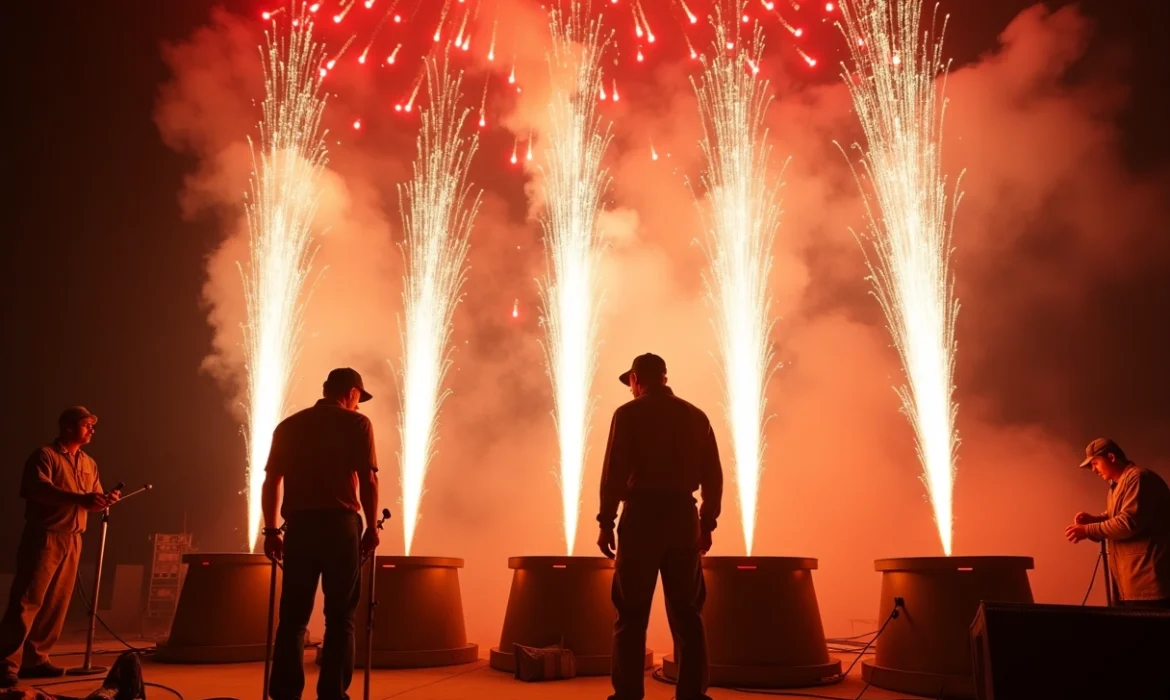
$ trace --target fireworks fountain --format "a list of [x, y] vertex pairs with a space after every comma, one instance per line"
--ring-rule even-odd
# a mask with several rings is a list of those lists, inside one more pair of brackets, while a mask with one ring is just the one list
[[868, 143], [859, 173], [869, 224], [869, 236], [863, 238], [876, 296], [886, 316], [909, 383], [898, 389], [903, 408], [915, 431], [918, 452], [945, 557], [878, 559], [874, 568], [883, 574], [878, 617], [884, 620], [872, 662], [862, 662], [864, 679], [877, 687], [917, 694], [975, 697], [968, 629], [981, 601], [1033, 602], [1027, 572], [1034, 564], [1029, 557], [953, 557], [953, 484], [957, 444], [953, 379], [956, 346], [954, 332], [958, 308], [949, 266], [953, 216], [962, 196], [949, 197], [941, 166], [941, 137], [945, 113], [945, 83], [948, 69], [942, 58], [941, 30], [933, 40], [937, 13], [925, 28], [921, 0], [853, 0], [841, 4], [843, 32], [850, 46], [854, 67], [841, 67]]
[[409, 555], [418, 518], [427, 467], [434, 451], [435, 426], [440, 408], [447, 393], [440, 388], [450, 364], [452, 317], [465, 276], [469, 234], [480, 203], [480, 192], [472, 193], [467, 172], [478, 145], [478, 135], [466, 135], [464, 127], [470, 110], [459, 106], [462, 75], [453, 75], [444, 64], [441, 68], [434, 59], [428, 59], [425, 74], [430, 105], [422, 113], [412, 180], [400, 188], [403, 228], [405, 234], [402, 339], [403, 354], [400, 380], [401, 408], [399, 419], [401, 476], [405, 553]]
[[854, 67], [842, 69], [868, 143], [861, 170], [871, 187], [864, 188], [872, 251], [869, 262], [875, 295], [884, 311], [909, 383], [897, 389], [905, 412], [915, 430], [918, 451], [944, 554], [952, 552], [952, 496], [958, 438], [955, 423], [957, 407], [953, 402], [953, 379], [956, 345], [953, 331], [958, 310], [949, 265], [953, 215], [961, 197], [956, 194], [949, 215], [945, 176], [941, 172], [941, 135], [944, 119], [946, 66], [941, 59], [942, 39], [931, 43], [930, 33], [922, 29], [922, 0], [853, 0], [841, 4], [842, 28], [851, 49]]
[[713, 21], [716, 35], [711, 57], [703, 57], [702, 80], [692, 82], [703, 118], [704, 136], [702, 147], [709, 166], [701, 178], [707, 192], [709, 237], [707, 249], [711, 267], [707, 282], [709, 297], [716, 311], [714, 320], [723, 368], [724, 406], [731, 432], [738, 496], [747, 555], [752, 554], [758, 490], [765, 447], [763, 438], [766, 387], [774, 367], [770, 333], [773, 325], [768, 294], [772, 242], [780, 217], [779, 191], [782, 179], [769, 170], [771, 153], [764, 118], [772, 99], [767, 82], [756, 79], [763, 45], [761, 29], [756, 25], [750, 40], [741, 45], [733, 27], [743, 12], [743, 0], [731, 7], [716, 6]]
[[[773, 172], [765, 116], [772, 99], [768, 82], [757, 78], [763, 47], [763, 34], [758, 22], [743, 42], [736, 28], [745, 7], [743, 0], [719, 0], [711, 20], [716, 33], [710, 56], [702, 56], [703, 74], [693, 82], [705, 131], [701, 146], [708, 162], [702, 178], [708, 206], [699, 205], [708, 226], [707, 253], [711, 263], [707, 284], [723, 367], [724, 405], [731, 434], [746, 557], [706, 556], [702, 559], [708, 597], [702, 613], [710, 648], [710, 681], [714, 686], [771, 688], [813, 685], [840, 672], [840, 664], [829, 657], [811, 573], [818, 565], [816, 558], [752, 556], [758, 493], [765, 447], [763, 438], [768, 380], [775, 368], [770, 334], [774, 323], [769, 302], [772, 244], [781, 214], [779, 198], [783, 168]], [[664, 658], [663, 671], [668, 678], [678, 678], [677, 655]]]
[[[515, 668], [514, 645], [541, 647], [558, 644], [573, 651], [578, 676], [607, 675], [611, 672], [611, 646], [614, 610], [610, 600], [614, 561], [601, 557], [572, 556], [578, 520], [588, 427], [594, 403], [590, 393], [596, 362], [596, 317], [599, 304], [596, 276], [601, 248], [597, 227], [598, 211], [610, 178], [601, 162], [610, 141], [609, 127], [604, 127], [595, 107], [602, 88], [601, 57], [611, 39], [579, 0], [567, 0], [568, 12], [555, 5], [550, 13], [551, 47], [548, 56], [552, 87], [548, 115], [546, 162], [541, 168], [545, 204], [541, 221], [545, 236], [548, 273], [541, 286], [546, 359], [554, 390], [554, 413], [559, 439], [566, 556], [522, 556], [509, 559], [513, 577], [499, 645], [490, 650], [490, 667], [511, 673]], [[644, 660], [648, 668], [653, 662], [653, 654], [646, 649]]]
[[245, 206], [250, 237], [250, 266], [240, 266], [246, 298], [247, 322], [244, 326], [247, 374], [248, 510], [248, 544], [253, 548], [261, 520], [260, 492], [273, 431], [286, 412], [289, 385], [299, 352], [302, 317], [314, 249], [312, 227], [318, 203], [320, 174], [326, 162], [326, 150], [320, 124], [325, 104], [318, 67], [324, 58], [324, 48], [312, 38], [312, 21], [289, 22], [289, 37], [277, 40], [273, 32], [266, 32], [267, 50], [262, 52], [266, 90], [258, 144], [249, 139], [253, 157], [250, 197]]
[[[289, 22], [289, 36], [278, 40], [274, 28], [266, 33], [267, 48], [261, 50], [266, 90], [258, 143], [249, 139], [253, 157], [250, 195], [245, 205], [250, 239], [250, 266], [241, 266], [248, 320], [244, 327], [248, 394], [246, 434], [248, 442], [248, 548], [254, 547], [261, 519], [260, 492], [273, 431], [286, 412], [289, 386], [299, 351], [302, 317], [314, 250], [312, 227], [317, 208], [320, 177], [327, 158], [320, 124], [325, 104], [318, 67], [324, 59], [322, 45], [314, 41], [312, 23], [302, 15], [299, 22]], [[187, 570], [167, 641], [159, 643], [156, 660], [181, 663], [239, 663], [263, 660], [269, 623], [264, 613], [271, 585], [281, 586], [281, 578], [262, 554], [204, 553], [183, 556]]]
[[602, 85], [601, 59], [610, 38], [603, 36], [600, 20], [591, 20], [578, 0], [571, 0], [568, 11], [555, 7], [550, 11], [551, 45], [548, 58], [553, 89], [548, 112], [546, 163], [541, 169], [545, 207], [540, 221], [544, 232], [548, 273], [541, 286], [542, 322], [548, 332], [544, 347], [554, 391], [554, 416], [558, 432], [565, 540], [568, 555], [572, 555], [577, 529], [586, 446], [594, 400], [590, 394], [596, 363], [597, 310], [599, 303], [596, 278], [601, 246], [596, 224], [602, 196], [609, 184], [608, 173], [601, 162], [612, 136], [595, 108]]

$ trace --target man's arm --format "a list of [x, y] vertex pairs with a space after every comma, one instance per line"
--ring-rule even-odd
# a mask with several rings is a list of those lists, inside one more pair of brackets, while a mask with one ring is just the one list
[[374, 529], [378, 518], [379, 488], [377, 458], [372, 423], [367, 419], [362, 422], [362, 429], [356, 461], [354, 466], [358, 476], [359, 498], [367, 529]]
[[85, 495], [71, 492], [60, 488], [52, 483], [52, 462], [43, 450], [39, 450], [30, 456], [26, 463], [22, 478], [20, 494], [24, 499], [51, 505], [84, 505]]
[[704, 532], [711, 532], [717, 527], [717, 520], [721, 511], [721, 502], [723, 490], [723, 474], [715, 436], [708, 420], [704, 420], [706, 433], [703, 437], [700, 482], [700, 493], [702, 502], [700, 508], [700, 523]]
[[270, 529], [279, 528], [277, 523], [280, 486], [287, 470], [287, 447], [282, 425], [278, 425], [273, 434], [267, 462], [265, 468], [266, 475], [262, 485], [261, 504], [264, 527]]
[[1088, 538], [1094, 541], [1109, 540], [1124, 540], [1139, 534], [1143, 531], [1143, 520], [1144, 512], [1140, 507], [1140, 475], [1125, 480], [1124, 484], [1117, 484], [1118, 492], [1116, 496], [1118, 507], [1118, 515], [1084, 526]]
[[599, 512], [597, 519], [601, 528], [607, 530], [614, 529], [618, 508], [627, 488], [629, 476], [628, 456], [625, 450], [625, 430], [619, 425], [618, 412], [614, 412], [604, 458], [600, 483]]

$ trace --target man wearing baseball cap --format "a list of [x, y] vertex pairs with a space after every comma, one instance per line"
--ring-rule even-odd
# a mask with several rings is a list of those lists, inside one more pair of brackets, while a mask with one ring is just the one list
[[82, 406], [74, 406], [64, 410], [58, 418], [58, 439], [32, 453], [26, 462], [19, 492], [26, 501], [25, 526], [18, 550], [15, 576], [10, 590], [8, 606], [0, 623], [0, 688], [15, 687], [19, 678], [41, 679], [62, 676], [65, 670], [50, 663], [49, 652], [60, 635], [72, 595], [81, 551], [81, 536], [87, 526], [87, 512], [99, 512], [118, 500], [118, 492], [104, 494], [95, 460], [80, 448], [90, 443], [98, 417]]
[[[332, 370], [323, 385], [323, 397], [314, 405], [283, 420], [274, 431], [262, 492], [265, 554], [283, 562], [283, 582], [269, 688], [273, 700], [300, 700], [304, 687], [303, 655], [305, 636], [320, 579], [324, 595], [325, 633], [321, 651], [317, 690], [318, 700], [346, 700], [354, 668], [354, 619], [359, 597], [359, 574], [362, 554], [375, 551], [379, 539], [375, 524], [378, 501], [377, 461], [371, 420], [357, 412], [360, 404], [371, 399], [358, 372], [348, 367]], [[277, 504], [282, 481], [284, 492], [280, 510], [287, 532], [277, 527]], [[360, 513], [364, 513], [366, 530], [363, 537]]]
[[[640, 700], [644, 695], [644, 650], [651, 605], [658, 577], [662, 577], [665, 601], [679, 668], [676, 697], [680, 700], [707, 700], [708, 668], [705, 632], [701, 615], [706, 593], [700, 557], [710, 549], [721, 506], [723, 479], [717, 445], [709, 420], [701, 410], [676, 396], [668, 386], [665, 360], [649, 353], [638, 356], [619, 380], [629, 387], [634, 398], [617, 409], [613, 417], [601, 475], [598, 546], [606, 557], [616, 557], [612, 596], [617, 614], [614, 633], [612, 665], [613, 700]], [[624, 504], [615, 538], [615, 525], [619, 503]], [[695, 490], [701, 492], [702, 506], [696, 510]]]
[[1097, 542], [1108, 540], [1108, 564], [1115, 586], [1114, 600], [1125, 606], [1170, 609], [1170, 489], [1158, 474], [1133, 464], [1114, 440], [1099, 437], [1088, 444], [1080, 467], [1090, 469], [1110, 484], [1106, 512], [1096, 515], [1080, 512], [1074, 518], [1074, 523], [1066, 528], [1066, 536], [1073, 544], [1087, 538]]

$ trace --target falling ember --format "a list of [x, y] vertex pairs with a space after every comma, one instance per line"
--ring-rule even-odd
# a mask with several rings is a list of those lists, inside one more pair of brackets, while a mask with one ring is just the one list
[[245, 208], [250, 240], [250, 265], [241, 267], [248, 319], [244, 329], [247, 378], [248, 504], [248, 545], [254, 548], [261, 519], [260, 492], [274, 428], [287, 412], [288, 387], [299, 353], [305, 289], [315, 249], [312, 230], [320, 192], [320, 175], [328, 157], [320, 124], [325, 104], [316, 67], [323, 61], [323, 47], [313, 41], [311, 22], [297, 22], [284, 40], [267, 33], [267, 51], [263, 53], [266, 96], [263, 102], [258, 143], [249, 139], [253, 163], [250, 192]]
[[361, 122], [360, 119], [359, 120], [355, 120], [353, 123], [353, 128], [356, 130], [360, 130], [361, 126]]
[[392, 52], [387, 59], [387, 63], [391, 65], [395, 63], [397, 55], [402, 47], [402, 44], [398, 44]]
[[527, 147], [526, 160], [531, 161], [533, 158], [533, 150], [532, 146], [533, 144], [531, 135], [530, 135], [527, 143]]
[[698, 19], [694, 13], [690, 9], [687, 5], [685, 1], [680, 1], [681, 6], [687, 16], [690, 23], [693, 24], [697, 23]]
[[[959, 439], [955, 423], [958, 406], [953, 402], [956, 346], [954, 332], [959, 307], [950, 270], [950, 252], [954, 213], [962, 198], [957, 189], [953, 198], [948, 199], [946, 178], [941, 171], [941, 138], [945, 109], [946, 68], [941, 59], [945, 20], [934, 44], [925, 30], [921, 0], [855, 0], [841, 5], [843, 30], [849, 42], [854, 66], [843, 74], [867, 140], [867, 149], [854, 145], [863, 155], [858, 181], [865, 196], [869, 227], [867, 252], [875, 294], [884, 311], [908, 381], [897, 390], [904, 410], [915, 432], [918, 453], [944, 553], [951, 555], [953, 532], [953, 486]], [[929, 30], [937, 28], [937, 8]], [[896, 71], [901, 55], [909, 59]], [[874, 50], [861, 49], [868, 43]]]
[[489, 62], [494, 61], [495, 53], [495, 47], [498, 24], [498, 18], [493, 24], [493, 26], [487, 59]]
[[612, 86], [612, 98], [614, 102], [618, 102], [620, 100], [620, 96], [616, 84], [616, 79], [613, 79]]
[[515, 69], [515, 65], [513, 65], [510, 72], [508, 79], [509, 84], [515, 84], [516, 80]]
[[708, 206], [702, 208], [708, 227], [707, 252], [711, 267], [706, 279], [709, 299], [715, 310], [713, 322], [719, 341], [726, 416], [730, 430], [746, 553], [752, 555], [759, 488], [765, 450], [763, 435], [767, 384], [775, 367], [770, 334], [774, 323], [767, 291], [772, 263], [772, 242], [779, 223], [781, 175], [772, 169], [765, 117], [772, 98], [767, 81], [760, 81], [747, 69], [749, 60], [758, 63], [762, 50], [762, 30], [757, 24], [750, 44], [733, 55], [718, 50], [735, 30], [734, 22], [725, 22], [721, 9], [716, 6], [714, 52], [710, 59], [705, 58], [701, 81], [692, 80], [703, 120], [704, 138], [701, 144], [708, 165], [702, 176]]
[[512, 318], [514, 319], [518, 318], [519, 314], [518, 302], [518, 298], [515, 299], [513, 308], [511, 314]]
[[518, 137], [514, 143], [514, 148], [510, 160], [510, 162], [514, 165], [518, 163]]
[[545, 207], [541, 217], [546, 253], [547, 274], [541, 285], [543, 324], [547, 332], [544, 347], [554, 394], [554, 416], [558, 434], [565, 542], [569, 556], [574, 548], [590, 419], [594, 405], [591, 389], [597, 361], [598, 266], [602, 248], [597, 219], [610, 178], [601, 161], [612, 137], [596, 110], [602, 77], [601, 58], [611, 36], [602, 36], [600, 19], [591, 21], [578, 0], [572, 0], [567, 15], [558, 7], [550, 12], [551, 46], [547, 57], [553, 90], [548, 109], [549, 124], [542, 168]]
[[651, 151], [651, 159], [656, 162], [659, 158], [659, 157], [653, 144], [652, 143], [650, 147]]
[[399, 415], [400, 460], [405, 552], [409, 556], [418, 520], [427, 469], [435, 450], [435, 428], [441, 405], [449, 392], [441, 388], [450, 362], [453, 315], [465, 277], [469, 234], [480, 203], [481, 192], [473, 193], [468, 181], [469, 166], [478, 146], [478, 137], [463, 130], [470, 110], [459, 107], [461, 78], [433, 59], [426, 60], [426, 81], [429, 104], [423, 109], [412, 178], [399, 188], [405, 242], [402, 246], [405, 267], [401, 332], [403, 353], [399, 384], [401, 408]]

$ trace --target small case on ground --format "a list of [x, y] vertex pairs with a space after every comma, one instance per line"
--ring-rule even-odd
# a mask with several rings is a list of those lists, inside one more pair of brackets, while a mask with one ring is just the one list
[[533, 682], [571, 679], [576, 676], [576, 663], [574, 653], [560, 645], [541, 648], [529, 647], [514, 643], [513, 647], [515, 662], [514, 675], [517, 680]]

